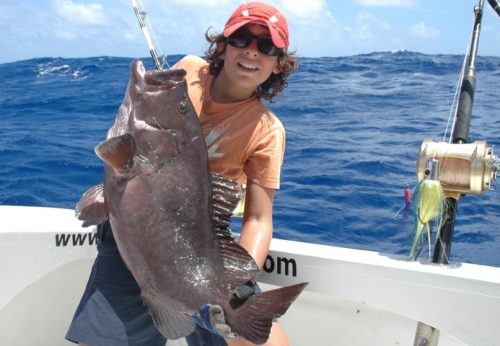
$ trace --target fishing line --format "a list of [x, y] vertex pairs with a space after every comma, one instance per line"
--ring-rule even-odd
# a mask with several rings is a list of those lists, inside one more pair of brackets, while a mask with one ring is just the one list
[[[452, 136], [453, 130], [455, 126], [458, 112], [458, 105], [461, 86], [465, 75], [466, 67], [469, 55], [466, 53], [463, 61], [461, 71], [456, 88], [452, 104], [446, 125], [445, 130], [442, 141], [446, 143], [446, 137], [449, 130], [449, 136], [448, 143], [452, 143]], [[466, 51], [468, 52], [470, 48], [470, 43]]]
[[[151, 56], [152, 57], [156, 67], [159, 70], [163, 70], [165, 65], [170, 68], [167, 61], [167, 56], [163, 52], [158, 41], [150, 23], [148, 18], [147, 13], [144, 9], [142, 4], [140, 0], [131, 0], [133, 8], [142, 31], [146, 40]], [[160, 55], [157, 55], [159, 51]], [[158, 47], [158, 49], [155, 48]]]

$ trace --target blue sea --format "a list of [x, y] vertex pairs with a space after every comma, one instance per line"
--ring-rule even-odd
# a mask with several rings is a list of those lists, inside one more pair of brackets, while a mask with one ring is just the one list
[[[282, 177], [282, 188], [276, 193], [275, 212], [275, 237], [279, 238], [377, 251], [392, 254], [408, 254], [413, 238], [413, 221], [411, 210], [405, 207], [404, 188], [417, 186], [416, 162], [423, 139], [442, 140], [459, 78], [463, 57], [458, 55], [427, 55], [406, 51], [374, 53], [344, 57], [300, 58], [298, 71], [290, 78], [288, 88], [270, 106], [281, 119], [287, 130], [287, 145]], [[107, 130], [112, 124], [126, 88], [132, 58], [94, 57], [77, 59], [43, 58], [0, 64], [0, 204], [73, 208], [84, 191], [102, 180], [103, 165], [92, 150], [104, 138]], [[500, 181], [496, 181], [497, 189], [478, 196], [468, 195], [459, 200], [450, 261], [500, 266]], [[497, 148], [500, 143], [500, 57], [480, 57], [477, 64], [477, 81], [469, 141], [484, 140]], [[170, 64], [182, 56], [169, 56]], [[151, 58], [143, 58], [151, 69]], [[236, 221], [233, 226], [237, 232], [239, 225]]]

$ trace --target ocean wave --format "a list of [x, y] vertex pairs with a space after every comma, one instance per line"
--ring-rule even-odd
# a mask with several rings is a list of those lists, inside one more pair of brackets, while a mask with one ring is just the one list
[[[404, 187], [416, 185], [415, 163], [423, 138], [441, 140], [450, 110], [463, 60], [461, 55], [429, 55], [404, 51], [378, 52], [344, 57], [300, 58], [298, 71], [290, 78], [288, 88], [270, 106], [287, 128], [287, 139], [281, 189], [276, 192], [274, 225], [276, 237], [401, 254], [408, 253], [411, 242], [413, 222], [411, 210], [404, 210]], [[0, 65], [0, 161], [0, 203], [73, 208], [83, 192], [102, 180], [102, 164], [92, 150], [104, 137], [112, 123], [125, 91], [132, 58], [109, 57], [79, 59], [39, 58]], [[455, 260], [494, 265], [500, 265], [499, 188], [480, 195], [461, 199], [456, 225], [457, 240], [452, 252]], [[479, 57], [470, 141], [481, 139], [498, 148], [500, 144], [498, 112], [500, 107], [497, 91], [500, 67], [500, 57]], [[169, 56], [169, 65], [174, 63], [182, 56]], [[146, 59], [150, 69], [153, 65], [150, 59]]]

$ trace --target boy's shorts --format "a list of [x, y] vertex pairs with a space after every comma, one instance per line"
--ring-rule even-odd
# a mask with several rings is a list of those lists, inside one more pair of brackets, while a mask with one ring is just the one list
[[[98, 255], [93, 266], [87, 286], [66, 335], [66, 339], [75, 343], [83, 342], [93, 346], [162, 346], [166, 345], [166, 340], [156, 328], [140, 295], [140, 289], [132, 275], [121, 258], [115, 243], [109, 223], [105, 222], [98, 226]], [[210, 345], [223, 346], [227, 345], [223, 338], [198, 327], [187, 339], [189, 346], [204, 345]]]

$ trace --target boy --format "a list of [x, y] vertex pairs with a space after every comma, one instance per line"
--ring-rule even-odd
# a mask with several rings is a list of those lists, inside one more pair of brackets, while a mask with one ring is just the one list
[[[185, 57], [172, 68], [185, 68], [189, 95], [201, 122], [208, 148], [210, 170], [241, 185], [246, 184], [246, 196], [241, 233], [239, 242], [262, 268], [266, 258], [272, 236], [272, 213], [274, 190], [279, 188], [281, 168], [285, 144], [285, 131], [277, 117], [261, 102], [261, 98], [271, 101], [274, 96], [286, 87], [288, 76], [296, 69], [296, 57], [287, 52], [289, 41], [287, 20], [275, 7], [262, 3], [248, 3], [238, 7], [228, 20], [222, 34], [207, 36], [210, 46], [207, 52], [207, 60], [192, 56]], [[156, 329], [140, 296], [140, 290], [122, 260], [116, 248], [109, 223], [99, 225], [100, 242], [97, 259], [91, 274], [88, 285], [67, 335], [67, 339], [85, 345], [132, 345], [163, 346], [166, 340]], [[194, 333], [186, 338], [188, 345], [252, 345], [242, 338], [226, 339], [198, 327]], [[275, 321], [266, 345], [287, 345], [288, 341], [279, 324]]]

